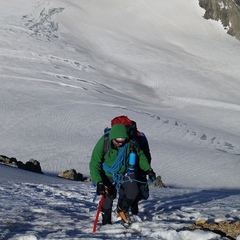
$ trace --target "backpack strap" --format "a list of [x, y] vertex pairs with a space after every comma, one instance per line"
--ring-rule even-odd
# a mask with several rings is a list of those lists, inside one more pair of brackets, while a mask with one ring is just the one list
[[111, 128], [108, 128], [108, 127], [104, 129], [104, 143], [103, 152], [103, 156], [108, 152], [109, 148], [109, 133]]
[[109, 134], [105, 134], [107, 135], [104, 135], [104, 140], [103, 155], [104, 155], [108, 152], [109, 148]]

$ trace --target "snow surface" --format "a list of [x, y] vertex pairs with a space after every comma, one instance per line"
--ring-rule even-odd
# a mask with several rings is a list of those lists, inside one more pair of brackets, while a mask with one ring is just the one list
[[[210, 222], [217, 222], [222, 220], [239, 221], [240, 205], [239, 195], [240, 191], [240, 98], [239, 41], [226, 34], [220, 23], [203, 19], [204, 11], [198, 5], [198, 0], [127, 0], [50, 0], [17, 0], [1, 0], [0, 19], [0, 33], [1, 37], [0, 54], [0, 123], [0, 154], [25, 162], [32, 158], [37, 159], [41, 164], [44, 175], [36, 174], [0, 165], [0, 188], [1, 192], [0, 211], [0, 239], [22, 240], [49, 239], [136, 239], [187, 240], [228, 239], [209, 231], [188, 231], [186, 227], [192, 225], [196, 220], [204, 219]], [[138, 123], [138, 128], [146, 133], [151, 148], [153, 168], [169, 188], [163, 189], [151, 188], [149, 200], [140, 202], [140, 215], [132, 217], [134, 222], [131, 228], [127, 230], [121, 225], [119, 219], [113, 215], [113, 226], [101, 226], [101, 217], [95, 234], [91, 234], [99, 199], [94, 202], [95, 189], [88, 183], [67, 181], [56, 177], [58, 173], [73, 168], [87, 177], [89, 176], [89, 162], [94, 145], [102, 134], [105, 127], [110, 126], [111, 119], [119, 115], [126, 115]]]

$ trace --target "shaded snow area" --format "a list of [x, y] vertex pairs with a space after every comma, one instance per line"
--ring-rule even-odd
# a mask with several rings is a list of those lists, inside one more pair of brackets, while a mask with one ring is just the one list
[[[215, 232], [186, 229], [198, 220], [206, 220], [211, 223], [223, 221], [240, 221], [240, 118], [239, 41], [228, 35], [220, 23], [203, 19], [204, 10], [199, 7], [197, 0], [117, 0], [50, 0], [10, 0], [6, 1], [0, 0], [0, 33], [1, 37], [0, 52], [0, 154], [25, 162], [32, 158], [40, 162], [44, 175], [0, 165], [0, 240], [107, 239], [210, 240], [230, 239]], [[126, 115], [137, 122], [138, 129], [146, 134], [151, 148], [153, 169], [162, 179], [167, 188], [162, 189], [151, 187], [149, 199], [140, 202], [138, 216], [132, 216], [133, 225], [127, 229], [121, 225], [120, 220], [113, 212], [113, 225], [102, 226], [100, 215], [96, 233], [92, 233], [100, 196], [94, 202], [95, 190], [91, 183], [71, 181], [57, 178], [58, 173], [72, 168], [89, 178], [89, 163], [93, 147], [102, 134], [105, 127], [110, 127], [111, 118], [121, 115]]]
[[[140, 203], [139, 208], [140, 214], [132, 216], [133, 224], [128, 230], [120, 224], [120, 219], [113, 214], [113, 224], [102, 226], [99, 222], [96, 233], [92, 234], [93, 224], [95, 217], [97, 204], [99, 197], [93, 202], [95, 190], [90, 183], [69, 182], [68, 180], [59, 179], [47, 176], [40, 176], [37, 183], [36, 177], [34, 173], [27, 173], [23, 170], [11, 169], [4, 166], [0, 166], [2, 170], [13, 176], [17, 172], [21, 172], [22, 177], [18, 176], [22, 182], [14, 181], [1, 182], [0, 188], [3, 193], [1, 197], [1, 206], [0, 213], [2, 217], [0, 223], [1, 239], [25, 239], [29, 240], [38, 239], [134, 239], [209, 239], [228, 239], [226, 238], [221, 238], [219, 234], [200, 230], [190, 231], [186, 230], [186, 227], [191, 225], [195, 220], [202, 219], [212, 222], [218, 222], [226, 219], [232, 221], [239, 220], [239, 190], [228, 190], [178, 189], [174, 188], [160, 189], [150, 188], [151, 195], [149, 199]], [[28, 181], [23, 181], [26, 176]]]

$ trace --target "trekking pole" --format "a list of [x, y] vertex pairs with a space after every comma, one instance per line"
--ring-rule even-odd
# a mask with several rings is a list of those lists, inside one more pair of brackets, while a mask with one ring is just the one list
[[[95, 219], [93, 228], [92, 233], [96, 232], [96, 229], [98, 221], [99, 216], [102, 206], [103, 202], [105, 198], [105, 194], [103, 194], [99, 202], [97, 211]], [[107, 187], [105, 187], [105, 193], [108, 194]]]

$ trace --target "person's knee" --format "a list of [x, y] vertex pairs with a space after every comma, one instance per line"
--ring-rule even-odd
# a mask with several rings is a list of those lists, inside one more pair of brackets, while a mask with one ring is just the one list
[[127, 189], [129, 190], [125, 192], [126, 197], [131, 200], [132, 200], [136, 199], [139, 194], [139, 192], [138, 188], [134, 187], [136, 188]]
[[139, 190], [137, 182], [135, 180], [135, 175], [130, 175], [129, 178], [130, 180], [125, 182], [123, 185], [124, 194], [128, 199], [132, 200], [136, 199], [139, 194]]
[[113, 204], [113, 199], [107, 196], [107, 198], [106, 196], [103, 202], [102, 207], [104, 209], [111, 209]]

